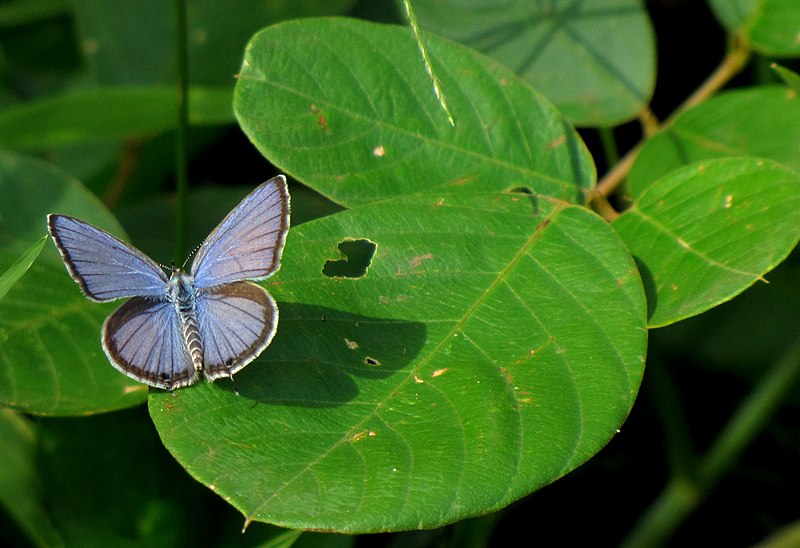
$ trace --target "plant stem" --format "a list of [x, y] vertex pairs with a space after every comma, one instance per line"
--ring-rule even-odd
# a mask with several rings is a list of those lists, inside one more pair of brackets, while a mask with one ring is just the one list
[[[669, 127], [679, 115], [688, 109], [706, 100], [718, 91], [745, 66], [750, 56], [750, 51], [742, 40], [734, 38], [725, 57], [717, 68], [696, 91], [684, 101], [657, 129], [655, 133], [661, 132]], [[642, 140], [625, 155], [621, 161], [600, 180], [593, 194], [608, 197], [627, 175], [643, 143]]]
[[800, 376], [800, 337], [798, 337], [772, 367], [754, 390], [745, 400], [704, 457], [698, 463], [692, 476], [680, 474], [674, 475], [660, 495], [643, 515], [639, 522], [621, 546], [627, 547], [646, 548], [665, 544], [681, 524], [701, 503], [720, 480], [734, 465], [741, 454], [763, 428], [772, 414], [794, 386]]
[[187, 146], [188, 126], [188, 95], [189, 81], [186, 0], [175, 0], [175, 20], [178, 81], [177, 97], [178, 121], [176, 136], [176, 195], [175, 244], [175, 264], [182, 264], [186, 253], [186, 239], [185, 232], [187, 212], [188, 190], [187, 164], [188, 160]]

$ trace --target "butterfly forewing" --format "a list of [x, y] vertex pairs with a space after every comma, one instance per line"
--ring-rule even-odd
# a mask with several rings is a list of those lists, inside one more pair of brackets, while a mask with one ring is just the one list
[[109, 359], [116, 368], [128, 376], [149, 385], [170, 390], [191, 384], [199, 378], [190, 358], [181, 334], [180, 321], [174, 304], [142, 298], [132, 298], [106, 319], [102, 329], [102, 345]]
[[284, 176], [277, 176], [258, 187], [233, 210], [210, 235], [199, 249], [192, 266], [192, 272], [197, 288], [204, 288], [249, 279], [257, 280], [265, 278], [278, 270], [289, 222], [289, 197]]
[[264, 288], [249, 282], [237, 282], [207, 290], [198, 298], [197, 307], [200, 331], [203, 335], [204, 353], [204, 374], [209, 380], [231, 376], [250, 362], [269, 344], [275, 333], [278, 320], [278, 309], [274, 300]]
[[86, 296], [96, 301], [105, 301], [134, 296], [162, 297], [165, 293], [167, 278], [162, 269], [153, 261], [141, 252], [104, 231], [72, 217], [57, 215], [48, 215], [48, 229], [58, 248], [71, 276], [81, 287]]

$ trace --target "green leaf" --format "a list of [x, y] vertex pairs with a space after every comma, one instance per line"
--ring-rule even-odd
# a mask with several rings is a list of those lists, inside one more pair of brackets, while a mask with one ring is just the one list
[[[93, 303], [83, 297], [78, 286], [69, 276], [54, 245], [47, 245], [26, 275], [17, 282], [0, 302], [0, 403], [26, 412], [45, 414], [80, 414], [105, 411], [135, 405], [143, 401], [147, 393], [146, 387], [120, 374], [109, 364], [100, 344], [100, 327], [105, 318], [116, 305]], [[7, 153], [0, 152], [0, 257], [0, 271], [13, 263], [32, 241], [46, 233], [46, 214], [55, 212], [74, 215], [116, 234], [121, 232], [118, 224], [93, 196], [65, 174], [41, 162]]]
[[[166, 84], [175, 82], [177, 61], [174, 31], [174, 4], [160, 0], [81, 0], [71, 2], [91, 79], [103, 84], [140, 85], [145, 84]], [[239, 0], [235, 2], [221, 2], [214, 0], [200, 0], [187, 3], [189, 73], [192, 84], [232, 85], [247, 40], [259, 29], [278, 20], [313, 15], [341, 14], [353, 4], [355, 0], [297, 0], [287, 1]]]
[[[159, 133], [174, 128], [177, 124], [176, 97], [174, 88], [100, 88], [91, 89], [17, 105], [0, 112], [0, 147], [15, 149], [32, 149], [39, 150], [55, 146], [79, 143], [96, 143], [124, 137], [137, 137]], [[230, 89], [194, 88], [190, 90], [190, 123], [197, 125], [227, 124], [232, 121]]]
[[[38, 464], [42, 482], [47, 488], [43, 494], [46, 506], [66, 546], [160, 547], [207, 546], [223, 546], [226, 539], [237, 538], [236, 546], [254, 546], [253, 540], [263, 539], [265, 533], [276, 534], [275, 528], [263, 526], [253, 528], [242, 541], [242, 517], [189, 477], [163, 448], [142, 407], [122, 412], [108, 413], [90, 417], [41, 419]], [[214, 516], [207, 520], [201, 516]]]
[[33, 424], [23, 416], [9, 409], [0, 409], [0, 460], [4, 464], [0, 469], [0, 503], [8, 514], [13, 517], [19, 526], [27, 535], [32, 544], [39, 546], [59, 546], [63, 544], [49, 518], [42, 503], [42, 487], [35, 463], [35, 456], [37, 433]]
[[709, 4], [717, 18], [731, 31], [736, 31], [745, 26], [751, 14], [755, 9], [758, 3], [764, 0], [709, 0]]
[[736, 296], [781, 262], [796, 245], [800, 236], [800, 176], [795, 172], [771, 161], [748, 158], [716, 159], [692, 165], [676, 171], [649, 186], [629, 209], [614, 221], [613, 225], [639, 263], [648, 296], [650, 310], [649, 327], [660, 327], [703, 312]]
[[0, 301], [5, 296], [13, 285], [27, 272], [31, 265], [37, 258], [47, 240], [47, 236], [44, 236], [27, 250], [23, 254], [20, 258], [11, 265], [0, 277]]
[[335, 202], [350, 206], [402, 195], [451, 189], [498, 191], [522, 187], [571, 202], [584, 203], [586, 191], [594, 186], [594, 166], [581, 140], [555, 109], [511, 71], [467, 48], [432, 36], [425, 37], [427, 48], [448, 100], [457, 127], [453, 128], [437, 100], [410, 29], [342, 19], [317, 19], [287, 22], [264, 29], [249, 42], [234, 99], [234, 110], [243, 130], [269, 160]]
[[800, 13], [796, 0], [710, 0], [710, 4], [721, 20], [733, 32], [743, 32], [752, 48], [764, 55], [793, 57], [800, 54], [800, 42], [797, 38], [798, 28], [800, 28]]
[[627, 179], [628, 190], [635, 197], [640, 196], [651, 183], [681, 166], [702, 160], [733, 156], [752, 156], [768, 158], [800, 171], [800, 157], [797, 153], [797, 147], [800, 142], [800, 98], [784, 86], [770, 86], [727, 92], [681, 114], [670, 127], [647, 141], [639, 153]]
[[[239, 396], [225, 381], [168, 393], [152, 392], [149, 402], [151, 415], [167, 448], [195, 478], [207, 485], [251, 519], [290, 527], [352, 532], [429, 528], [500, 508], [571, 471], [596, 453], [617, 431], [633, 404], [642, 374], [646, 342], [644, 294], [636, 266], [621, 241], [605, 222], [584, 208], [522, 193], [428, 193], [366, 205], [304, 224], [290, 231], [281, 269], [267, 286], [279, 302], [281, 323], [272, 346], [236, 377]], [[321, 273], [327, 261], [340, 259], [339, 242], [362, 239], [375, 243], [376, 251], [362, 278], [332, 278]]]
[[463, 43], [489, 55], [513, 70], [546, 96], [574, 123], [581, 125], [613, 125], [634, 117], [649, 102], [655, 83], [655, 41], [645, 8], [640, 0], [595, 0], [591, 2], [532, 2], [528, 0], [515, 0], [498, 3], [493, 0], [416, 0], [413, 5], [423, 28]]
[[12, 0], [4, 2], [0, 5], [0, 28], [5, 27], [11, 27], [31, 24], [44, 19], [52, 18], [68, 14], [69, 10], [69, 4], [68, 0], [38, 0], [34, 2], [27, 0]]

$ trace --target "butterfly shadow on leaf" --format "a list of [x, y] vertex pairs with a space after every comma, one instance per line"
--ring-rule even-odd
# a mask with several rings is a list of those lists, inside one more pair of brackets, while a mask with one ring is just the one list
[[[279, 304], [280, 318], [278, 332], [270, 346], [260, 357], [235, 376], [236, 386], [241, 397], [275, 405], [311, 407], [329, 407], [343, 405], [357, 397], [362, 382], [382, 380], [408, 369], [419, 353], [426, 339], [426, 326], [417, 322], [369, 317], [316, 306], [283, 302]], [[224, 388], [233, 390], [230, 384], [223, 381]]]

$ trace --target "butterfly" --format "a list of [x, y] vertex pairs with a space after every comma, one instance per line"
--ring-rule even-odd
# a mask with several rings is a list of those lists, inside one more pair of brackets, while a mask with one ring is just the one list
[[200, 246], [189, 271], [173, 267], [169, 277], [164, 269], [142, 252], [108, 233], [76, 218], [54, 214], [47, 215], [48, 229], [72, 278], [79, 284], [85, 296], [93, 301], [104, 302], [131, 297], [104, 321], [101, 334], [102, 346], [112, 365], [127, 376], [152, 386], [169, 390], [193, 384], [203, 376], [210, 382], [222, 377], [230, 378], [258, 356], [270, 343], [277, 329], [278, 311], [276, 302], [264, 288], [248, 280], [263, 280], [278, 271], [289, 225], [290, 203], [285, 176], [279, 175], [260, 185], [229, 213]]

